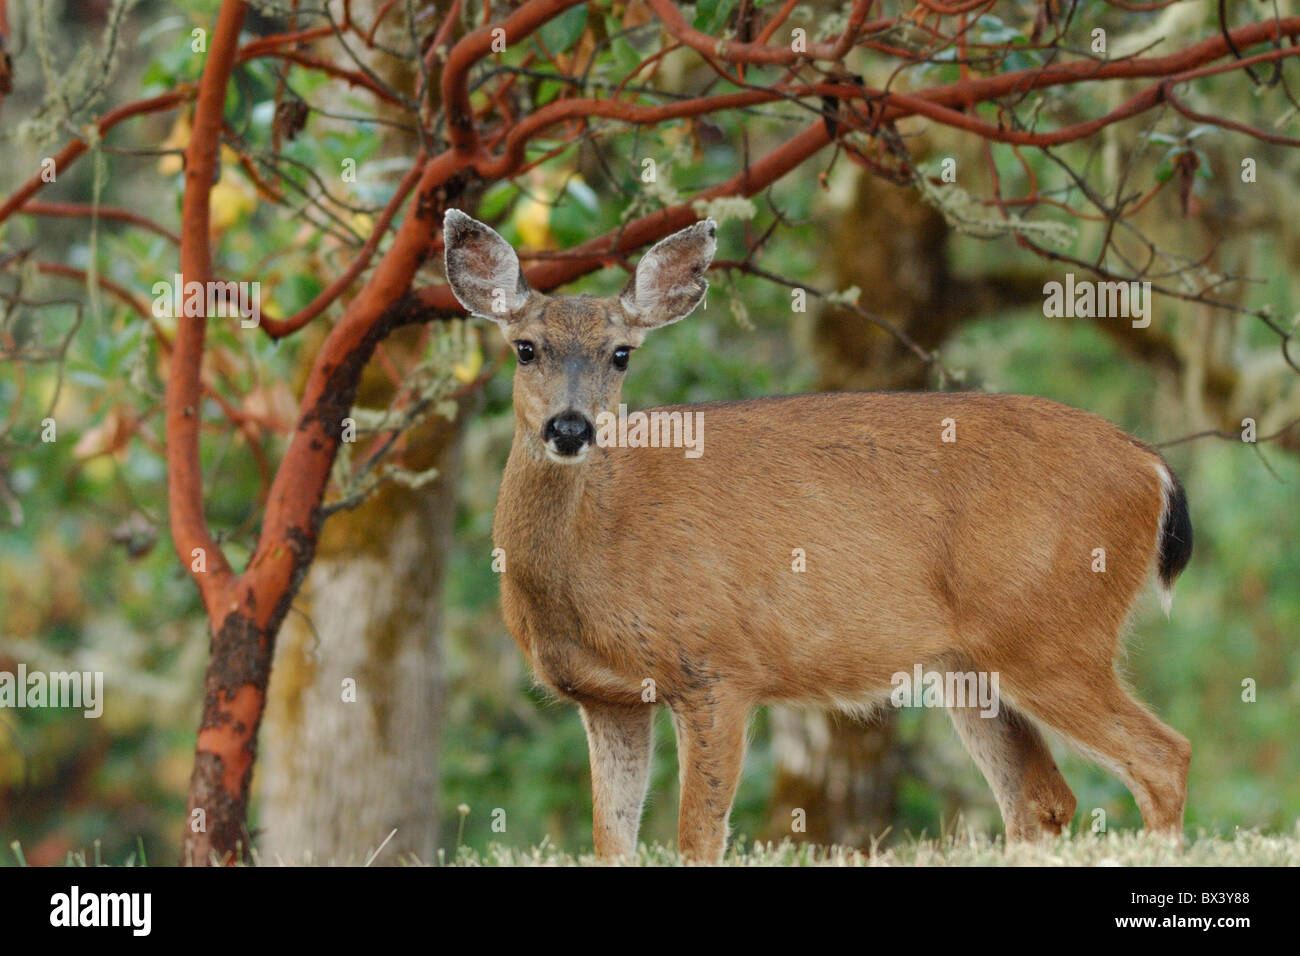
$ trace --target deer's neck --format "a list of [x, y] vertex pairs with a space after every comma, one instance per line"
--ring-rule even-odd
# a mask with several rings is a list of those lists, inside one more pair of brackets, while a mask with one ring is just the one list
[[502, 481], [494, 525], [494, 535], [497, 545], [506, 549], [508, 561], [513, 551], [517, 560], [542, 568], [573, 558], [582, 547], [587, 522], [593, 518], [592, 500], [597, 496], [605, 470], [604, 449], [592, 448], [585, 462], [575, 465], [557, 464], [546, 457], [540, 441], [520, 424], [516, 431]]

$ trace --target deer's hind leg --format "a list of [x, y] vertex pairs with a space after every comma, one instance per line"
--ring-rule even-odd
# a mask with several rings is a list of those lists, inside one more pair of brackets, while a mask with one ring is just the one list
[[1147, 829], [1181, 838], [1191, 748], [1187, 739], [1155, 718], [1123, 688], [1110, 663], [1091, 673], [1073, 675], [1071, 679], [1029, 684], [1013, 691], [1020, 706], [1070, 739], [1082, 752], [1117, 775], [1134, 795]]
[[980, 707], [949, 707], [948, 712], [965, 746], [992, 789], [1003, 819], [1008, 840], [1031, 840], [1058, 835], [1073, 817], [1078, 802], [1061, 774], [1039, 730], [1029, 719], [1002, 702], [995, 715], [983, 716]]

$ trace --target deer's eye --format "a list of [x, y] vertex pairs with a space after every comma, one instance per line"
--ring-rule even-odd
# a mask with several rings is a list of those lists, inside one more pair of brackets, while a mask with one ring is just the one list
[[627, 369], [631, 349], [630, 347], [622, 346], [615, 349], [613, 353], [612, 361], [615, 367], [621, 370]]
[[535, 348], [533, 343], [525, 340], [520, 340], [515, 342], [516, 349], [519, 363], [525, 365], [531, 363], [535, 357]]

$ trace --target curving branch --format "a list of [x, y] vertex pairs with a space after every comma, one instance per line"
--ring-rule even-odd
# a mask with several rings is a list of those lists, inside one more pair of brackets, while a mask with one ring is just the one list
[[[107, 113], [96, 122], [95, 126], [100, 137], [123, 121], [132, 117], [165, 111], [178, 107], [194, 96], [195, 89], [194, 85], [186, 84], [170, 92], [119, 107]], [[25, 205], [30, 198], [52, 181], [38, 172], [11, 194], [0, 206], [0, 224], [6, 220]], [[61, 174], [77, 159], [89, 149], [89, 144], [85, 139], [77, 138], [71, 141], [52, 157], [55, 174]]]

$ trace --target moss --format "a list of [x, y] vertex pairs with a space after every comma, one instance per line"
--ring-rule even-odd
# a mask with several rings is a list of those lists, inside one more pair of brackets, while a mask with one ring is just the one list
[[315, 683], [317, 668], [309, 648], [315, 637], [306, 624], [285, 627], [281, 639], [284, 643], [284, 651], [276, 662], [271, 688], [274, 695], [268, 706], [282, 708], [285, 719], [273, 721], [277, 726], [287, 728], [294, 734], [301, 725], [303, 706], [303, 694]]
[[401, 627], [406, 623], [395, 614], [372, 619], [364, 637], [368, 651], [363, 667], [362, 675], [365, 686], [372, 688], [374, 692], [367, 694], [379, 741], [387, 749], [389, 738], [391, 713], [391, 694], [387, 690], [392, 687], [395, 677], [395, 661], [402, 639]]

